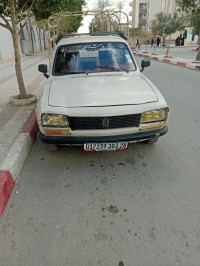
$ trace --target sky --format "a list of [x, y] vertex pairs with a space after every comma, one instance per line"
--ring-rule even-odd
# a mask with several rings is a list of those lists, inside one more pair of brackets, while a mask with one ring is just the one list
[[[92, 19], [92, 16], [85, 16], [83, 21], [82, 22], [83, 26], [80, 27], [78, 31], [78, 33], [85, 33], [89, 32], [89, 29], [88, 28], [90, 23]], [[87, 5], [85, 6], [87, 7], [83, 9], [85, 10], [90, 10], [90, 11], [95, 9], [96, 5], [95, 6], [96, 1], [94, 0], [87, 0], [85, 1]], [[124, 5], [123, 12], [126, 12], [128, 15], [130, 10], [131, 12], [131, 6], [130, 8], [129, 3], [133, 0], [124, 0]], [[129, 18], [130, 20], [130, 17]]]

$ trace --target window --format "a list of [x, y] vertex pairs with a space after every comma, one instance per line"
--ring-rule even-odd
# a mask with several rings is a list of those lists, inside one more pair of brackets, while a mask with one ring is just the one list
[[114, 42], [115, 43], [107, 42], [98, 42], [94, 43], [89, 43], [70, 45], [62, 46], [58, 47], [54, 63], [53, 73], [54, 75], [75, 74], [91, 72], [116, 71], [134, 71], [136, 68], [135, 63], [131, 54], [126, 44], [122, 43]]

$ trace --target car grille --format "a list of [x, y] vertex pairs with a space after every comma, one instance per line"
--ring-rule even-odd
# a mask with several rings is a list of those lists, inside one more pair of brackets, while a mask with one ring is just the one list
[[132, 115], [115, 116], [109, 117], [69, 117], [70, 122], [70, 126], [72, 130], [86, 130], [105, 129], [114, 129], [119, 128], [134, 127], [138, 127], [140, 122], [141, 114], [134, 114]]

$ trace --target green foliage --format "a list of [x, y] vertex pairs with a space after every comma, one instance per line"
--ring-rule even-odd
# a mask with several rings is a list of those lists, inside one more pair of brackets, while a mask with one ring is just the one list
[[3, 14], [5, 16], [10, 16], [10, 9], [8, 3], [8, 1], [6, 0], [0, 0], [0, 14]]
[[[182, 9], [186, 14], [187, 16], [188, 26], [194, 27], [193, 28], [193, 34], [198, 35], [200, 35], [200, 0], [177, 0], [177, 3]], [[196, 60], [199, 61], [200, 61], [200, 43], [199, 46], [199, 50], [197, 54]]]
[[163, 36], [164, 40], [169, 35], [183, 28], [185, 21], [184, 23], [185, 18], [183, 17], [178, 17], [176, 13], [172, 16], [170, 14], [166, 14], [161, 12], [156, 14], [155, 19], [151, 21], [151, 25], [150, 27], [154, 35], [158, 35]]
[[[46, 19], [53, 14], [61, 12], [81, 12], [82, 8], [83, 3], [84, 5], [84, 0], [30, 0], [16, 0], [15, 3], [15, 10], [17, 15], [17, 19], [21, 19], [27, 16], [27, 11], [32, 11], [37, 21]], [[78, 16], [80, 17], [67, 18], [65, 23], [66, 23], [68, 30], [69, 28], [68, 32], [73, 32], [77, 31], [77, 30], [81, 24], [82, 18], [82, 16]], [[9, 1], [7, 0], [0, 0], [0, 17], [2, 16], [6, 17], [10, 17], [10, 10]]]
[[44, 1], [46, 0], [41, 1], [37, 0], [34, 5], [32, 10], [37, 20], [47, 19], [50, 16], [55, 13], [64, 12], [80, 12], [82, 8], [82, 6], [84, 2], [81, 0], [61, 0], [57, 1], [53, 0]]
[[57, 3], [59, 2], [52, 0], [48, 0], [50, 1], [36, 1], [33, 7], [32, 12], [33, 12], [36, 19], [37, 20], [49, 19], [48, 18], [48, 17], [55, 13], [61, 12], [65, 1], [61, 0], [59, 4]]
[[81, 16], [75, 17], [70, 16], [66, 18], [64, 23], [65, 25], [63, 32], [64, 33], [71, 33], [76, 32], [79, 27], [81, 24], [82, 18]]
[[130, 37], [134, 39], [138, 37], [139, 38], [141, 38], [146, 37], [146, 33], [139, 27], [137, 28], [130, 28], [129, 32], [130, 36]]
[[150, 44], [150, 40], [148, 39], [144, 41], [145, 46], [146, 45], [149, 45]]
[[185, 10], [196, 8], [199, 4], [200, 6], [200, 0], [178, 0], [176, 1], [178, 5], [179, 6], [181, 7], [183, 11], [187, 11]]
[[199, 7], [194, 10], [190, 19], [191, 24], [193, 27], [193, 34], [198, 35], [200, 35], [200, 7]]
[[188, 26], [194, 27], [193, 28], [193, 34], [198, 35], [200, 35], [200, 0], [177, 0], [177, 3], [185, 13], [187, 18], [187, 22]]
[[[46, 19], [53, 14], [57, 13], [72, 12], [81, 12], [84, 1], [82, 0], [63, 0], [57, 1], [53, 0], [47, 1], [43, 0], [45, 1], [37, 1], [37, 3], [32, 10], [36, 18], [36, 20], [42, 20]], [[82, 16], [78, 16], [74, 17], [73, 16], [69, 16], [64, 19], [65, 21], [63, 22], [64, 26], [63, 32], [65, 33], [69, 33], [76, 32], [80, 26], [83, 18]]]

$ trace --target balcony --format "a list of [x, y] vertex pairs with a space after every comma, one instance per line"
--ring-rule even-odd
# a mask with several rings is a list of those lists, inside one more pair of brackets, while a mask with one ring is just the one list
[[146, 18], [139, 18], [139, 24], [142, 25], [146, 25], [146, 20], [147, 22]]
[[145, 25], [141, 25], [141, 29], [144, 30], [148, 29], [146, 27], [146, 25], [144, 26]]
[[147, 13], [147, 8], [140, 8], [139, 10], [139, 14], [141, 14], [146, 15]]
[[146, 4], [141, 3], [143, 4], [141, 4], [140, 2], [139, 8], [147, 8], [148, 5]]
[[149, 0], [140, 0], [140, 4], [146, 4], [147, 5]]

